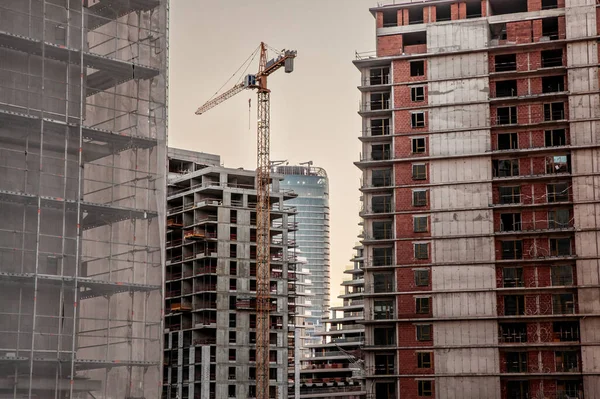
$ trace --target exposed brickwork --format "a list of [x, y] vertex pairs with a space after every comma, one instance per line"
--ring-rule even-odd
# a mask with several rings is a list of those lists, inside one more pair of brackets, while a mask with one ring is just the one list
[[[402, 395], [402, 399], [421, 399], [424, 397], [418, 395], [418, 381], [413, 378], [400, 378], [400, 388]], [[435, 382], [431, 380], [432, 390], [432, 396], [430, 397], [435, 397]]]
[[416, 76], [411, 76], [411, 71], [410, 66], [411, 62], [414, 62], [418, 60], [394, 60], [392, 63], [393, 74], [394, 78], [394, 83], [408, 83], [412, 82], [425, 81], [427, 78], [427, 70], [428, 66], [426, 61], [423, 64], [424, 69], [422, 75]]
[[388, 56], [401, 55], [403, 50], [402, 35], [392, 35], [390, 36], [381, 36], [377, 38], [377, 56], [382, 57]]
[[430, 209], [429, 192], [428, 190], [426, 194], [427, 200], [427, 206], [413, 206], [413, 197], [412, 190], [400, 189], [395, 189], [396, 211], [406, 211], [410, 210], [415, 211], [420, 211]]
[[376, 28], [382, 28], [383, 26], [383, 13], [380, 11], [376, 13]]
[[[415, 272], [410, 268], [399, 268], [396, 272], [396, 276], [397, 286], [402, 288], [402, 290], [406, 292], [415, 291], [431, 291], [431, 277], [427, 286], [417, 286], [415, 282]], [[429, 275], [431, 276], [431, 270]]]
[[[421, 180], [417, 180], [413, 179], [412, 169], [412, 163], [402, 163], [394, 165], [395, 173], [395, 181], [396, 185], [424, 185], [429, 183], [429, 164], [426, 163], [426, 179]], [[415, 162], [416, 163], [422, 163], [420, 162]]]
[[532, 42], [532, 21], [521, 21], [519, 22], [515, 22], [507, 23], [507, 41], [518, 44], [528, 43]]
[[[426, 264], [431, 263], [431, 242], [429, 248], [429, 259], [415, 259], [414, 246], [412, 241], [398, 241], [396, 244], [396, 259], [402, 260], [402, 263], [421, 264]], [[421, 240], [423, 239], [415, 238], [415, 241], [427, 241], [427, 239]]]
[[[401, 347], [421, 347], [425, 348], [433, 346], [433, 340], [429, 341], [417, 341], [416, 332], [416, 328], [415, 324], [428, 324], [426, 323], [415, 322], [414, 324], [411, 322], [398, 322], [398, 345]], [[435, 333], [435, 327], [432, 327], [432, 338]]]
[[418, 368], [418, 352], [411, 350], [400, 350], [398, 353], [399, 359], [403, 359], [399, 363], [399, 368], [400, 374], [433, 374], [434, 366], [434, 356], [432, 352], [430, 355], [431, 363], [431, 367], [427, 368]]
[[529, 12], [534, 11], [540, 11], [542, 8], [542, 1], [540, 0], [527, 0], [527, 9]]

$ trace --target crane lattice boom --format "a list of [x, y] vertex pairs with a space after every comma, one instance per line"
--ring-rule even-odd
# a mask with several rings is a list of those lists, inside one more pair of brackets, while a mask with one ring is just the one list
[[282, 67], [289, 73], [293, 71], [293, 61], [296, 56], [296, 51], [283, 51], [277, 58], [267, 61], [267, 46], [261, 42], [259, 70], [256, 75], [249, 75], [245, 77], [244, 81], [198, 108], [196, 114], [200, 115], [246, 89], [258, 89], [257, 130], [257, 162], [256, 177], [257, 203], [256, 207], [257, 215], [257, 322], [256, 345], [256, 399], [270, 399], [269, 382], [270, 279], [271, 275], [270, 266], [270, 124], [270, 91], [267, 86], [267, 77]]

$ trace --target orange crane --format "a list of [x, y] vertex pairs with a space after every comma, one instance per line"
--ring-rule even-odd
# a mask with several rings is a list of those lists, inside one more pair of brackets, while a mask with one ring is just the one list
[[270, 202], [269, 198], [270, 188], [270, 91], [267, 85], [267, 79], [269, 75], [283, 67], [286, 73], [292, 73], [297, 51], [284, 50], [275, 58], [267, 61], [267, 45], [263, 42], [260, 46], [260, 59], [258, 72], [253, 75], [247, 75], [242, 82], [237, 84], [219, 96], [208, 101], [197, 110], [195, 114], [200, 115], [246, 89], [257, 89], [258, 97], [257, 124], [257, 162], [256, 177], [257, 199], [257, 267], [256, 271], [257, 287], [257, 321], [256, 344], [256, 399], [269, 399], [269, 353], [270, 305]]

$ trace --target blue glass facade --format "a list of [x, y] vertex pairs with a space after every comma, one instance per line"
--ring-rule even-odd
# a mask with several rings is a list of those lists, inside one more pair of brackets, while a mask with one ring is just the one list
[[321, 317], [328, 315], [330, 288], [330, 250], [329, 227], [329, 195], [328, 178], [324, 169], [315, 167], [293, 166], [281, 166], [274, 168], [274, 172], [282, 174], [286, 177], [281, 183], [281, 188], [294, 191], [298, 197], [285, 203], [297, 208], [297, 214], [298, 230], [296, 234], [297, 245], [302, 257], [306, 258], [307, 264], [303, 266], [310, 272], [308, 289], [312, 295], [306, 299], [311, 303], [307, 306], [306, 319], [307, 324], [320, 324]]

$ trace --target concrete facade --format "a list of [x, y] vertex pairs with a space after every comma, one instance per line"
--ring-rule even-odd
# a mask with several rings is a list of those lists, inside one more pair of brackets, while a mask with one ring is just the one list
[[2, 302], [0, 317], [0, 398], [122, 398], [159, 397], [160, 391], [162, 328], [165, 193], [167, 93], [167, 1], [145, 0], [116, 2], [101, 0], [7, 0], [0, 2], [0, 298]]
[[[433, 1], [402, 1], [370, 10], [376, 18], [377, 54], [354, 61], [362, 76], [360, 114], [363, 118], [363, 155], [357, 165], [363, 172], [365, 271], [365, 300], [367, 391], [372, 398], [495, 398], [500, 399], [597, 397], [600, 375], [597, 365], [598, 285], [598, 183], [598, 60], [596, 39], [600, 31], [595, 0], [517, 0]], [[398, 342], [374, 346], [374, 329], [382, 324], [392, 325]], [[392, 273], [394, 284], [384, 290], [376, 282]]]
[[[217, 156], [170, 149], [167, 217], [164, 374], [163, 379], [163, 398], [207, 398], [256, 397], [256, 203], [255, 172], [221, 167]], [[296, 295], [295, 208], [283, 204], [296, 196], [280, 189], [281, 175], [273, 174], [271, 199], [271, 300], [270, 397], [288, 398], [288, 381], [293, 381], [297, 341], [302, 334], [297, 327], [296, 310]]]

